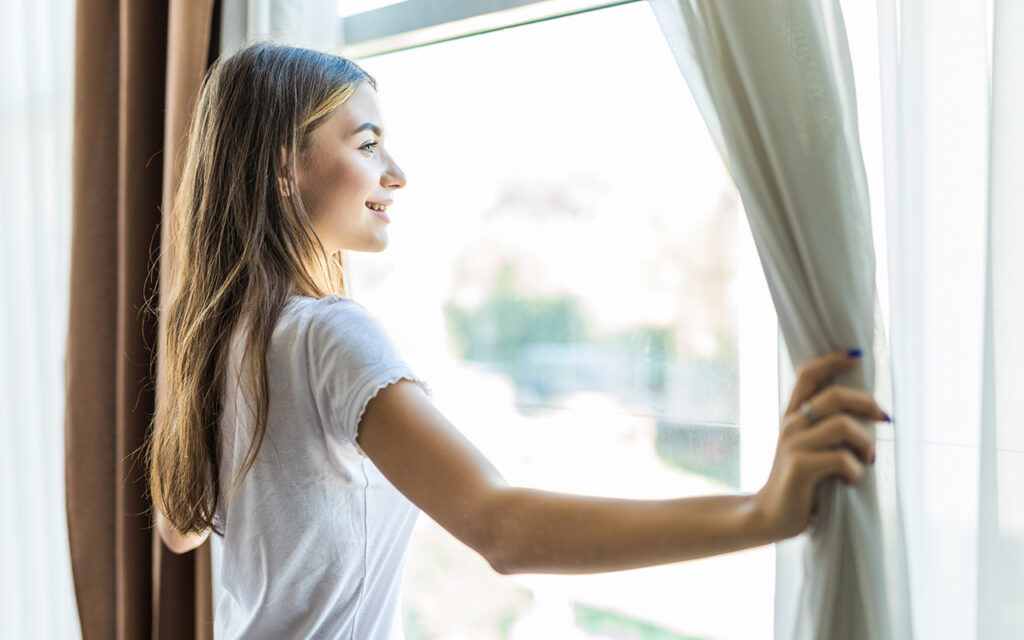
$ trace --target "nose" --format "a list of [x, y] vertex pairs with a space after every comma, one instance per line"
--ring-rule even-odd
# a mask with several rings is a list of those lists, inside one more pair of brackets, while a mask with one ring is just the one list
[[395, 161], [393, 157], [388, 154], [388, 169], [382, 177], [382, 185], [391, 188], [400, 188], [405, 186], [407, 181], [404, 173]]

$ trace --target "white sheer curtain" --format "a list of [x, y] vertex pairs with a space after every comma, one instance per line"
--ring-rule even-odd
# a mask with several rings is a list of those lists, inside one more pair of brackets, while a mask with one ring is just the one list
[[[876, 486], [833, 495], [827, 524], [791, 544], [779, 544], [776, 637], [889, 638], [950, 638], [1007, 639], [1024, 637], [1024, 393], [1024, 262], [1018, 248], [1024, 244], [1024, 123], [1024, 44], [1024, 4], [1014, 0], [930, 2], [926, 0], [878, 0], [878, 34], [884, 143], [885, 201], [892, 367], [878, 360], [875, 396], [886, 397], [884, 375], [893, 373], [895, 453], [881, 430]], [[815, 271], [822, 287], [838, 286], [842, 279], [828, 281], [830, 267], [807, 258], [805, 243], [831, 245], [852, 230], [837, 217], [864, 219], [852, 83], [840, 10], [836, 0], [778, 0], [759, 3], [649, 0], [741, 190], [789, 347], [779, 375], [793, 380], [786, 356], [807, 356], [796, 341], [816, 342], [814, 322], [806, 324], [801, 303], [830, 297], [790, 268], [790, 256], [775, 256], [778, 232], [791, 234], [787, 248]], [[847, 186], [832, 193], [854, 204], [825, 212], [800, 196], [829, 174], [809, 169], [792, 147], [800, 146], [837, 172], [833, 179]], [[835, 261], [858, 270], [870, 269], [868, 247], [855, 236], [845, 243], [864, 256], [835, 253]], [[885, 340], [876, 314], [875, 356], [885, 355]], [[814, 309], [833, 328], [827, 304]], [[786, 215], [772, 218], [776, 202], [783, 202]], [[843, 554], [852, 552], [853, 565], [836, 564]], [[835, 127], [847, 135], [814, 136]], [[878, 526], [873, 525], [873, 497], [878, 499]], [[884, 541], [884, 556], [870, 552]], [[791, 105], [815, 104], [803, 113]], [[811, 555], [792, 554], [804, 544]], [[863, 297], [851, 309], [860, 316]], [[900, 535], [900, 504], [906, 536]]]
[[976, 626], [979, 638], [1024, 638], [1024, 392], [1024, 257], [1019, 249], [1024, 245], [1024, 59], [1024, 4], [1016, 0], [996, 0], [989, 137], [987, 286], [979, 491], [979, 575], [976, 599], [979, 604]]
[[234, 51], [250, 40], [262, 37], [269, 37], [281, 43], [327, 51], [336, 50], [338, 43], [338, 29], [340, 24], [337, 1], [329, 0], [224, 0], [221, 6], [221, 53]]
[[[887, 352], [875, 284], [875, 263], [867, 183], [860, 147], [852, 65], [838, 0], [780, 0], [751, 3], [678, 0], [649, 0], [741, 195], [778, 314], [789, 361], [798, 366], [825, 352], [854, 347], [864, 348], [864, 364], [834, 382], [866, 389], [886, 404], [889, 391]], [[801, 551], [795, 558], [780, 545], [779, 576], [793, 577], [792, 563], [803, 561], [800, 590], [781, 582], [777, 590], [776, 636], [844, 640], [909, 636], [903, 576], [899, 563], [900, 518], [892, 476], [891, 430], [879, 427], [879, 474], [872, 468], [854, 488], [832, 481], [823, 485], [818, 517], [809, 532], [795, 541]], [[789, 381], [783, 401], [793, 384], [793, 365], [785, 364], [779, 379]]]
[[879, 0], [879, 17], [892, 323], [892, 348], [895, 372], [899, 486], [904, 499], [915, 634], [920, 638], [1016, 639], [1024, 637], [1024, 395], [1024, 278], [1022, 204], [1024, 200], [1024, 44], [1024, 5], [1017, 0], [951, 0], [947, 2]]
[[70, 0], [5, 0], [0, 3], [0, 135], [4, 148], [0, 158], [0, 407], [0, 561], [0, 638], [78, 638], [80, 634], [72, 585], [65, 507], [64, 468], [64, 357], [66, 340], [70, 251], [70, 194], [74, 1]]

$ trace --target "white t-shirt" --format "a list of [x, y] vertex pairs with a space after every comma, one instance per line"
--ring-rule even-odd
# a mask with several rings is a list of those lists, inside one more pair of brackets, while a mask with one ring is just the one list
[[270, 402], [266, 435], [255, 462], [229, 505], [227, 492], [248, 450], [254, 428], [251, 394], [236, 394], [243, 333], [233, 336], [231, 364], [226, 375], [221, 430], [220, 501], [214, 520], [224, 531], [220, 585], [224, 589], [214, 611], [216, 640], [302, 638], [385, 640], [402, 637], [400, 618], [396, 615], [407, 547], [419, 509], [396, 490], [355, 442], [357, 425], [369, 400], [382, 388], [402, 378], [415, 380], [432, 400], [431, 387], [409, 369], [376, 319], [356, 300], [335, 295], [320, 299], [296, 295], [289, 300], [274, 328], [267, 355]]

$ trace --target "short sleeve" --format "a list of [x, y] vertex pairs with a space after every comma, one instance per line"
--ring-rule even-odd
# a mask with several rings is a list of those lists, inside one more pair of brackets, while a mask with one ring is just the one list
[[352, 299], [332, 296], [318, 301], [322, 308], [314, 315], [309, 328], [310, 379], [318, 411], [328, 431], [347, 443], [357, 447], [356, 439], [358, 425], [368, 403], [381, 389], [401, 379], [408, 379], [418, 383], [432, 401], [433, 393], [428, 383], [413, 372], [397, 351], [390, 337], [380, 323], [364, 306]]

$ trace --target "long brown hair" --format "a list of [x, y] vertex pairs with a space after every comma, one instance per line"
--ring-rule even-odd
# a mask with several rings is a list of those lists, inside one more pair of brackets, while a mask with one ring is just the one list
[[161, 375], [157, 376], [155, 415], [145, 445], [151, 502], [180, 533], [200, 533], [210, 529], [223, 535], [213, 522], [219, 501], [219, 421], [232, 334], [245, 321], [247, 334], [242, 362], [248, 361], [257, 419], [253, 440], [232, 486], [232, 496], [255, 461], [265, 435], [269, 401], [266, 353], [275, 321], [291, 294], [319, 297], [346, 292], [340, 250], [328, 256], [311, 223], [295, 185], [295, 159], [309, 150], [310, 134], [365, 81], [377, 90], [377, 82], [354, 62], [338, 56], [263, 40], [216, 60], [205, 75], [189, 133], [183, 173], [168, 216], [170, 253], [161, 259], [165, 337]]

